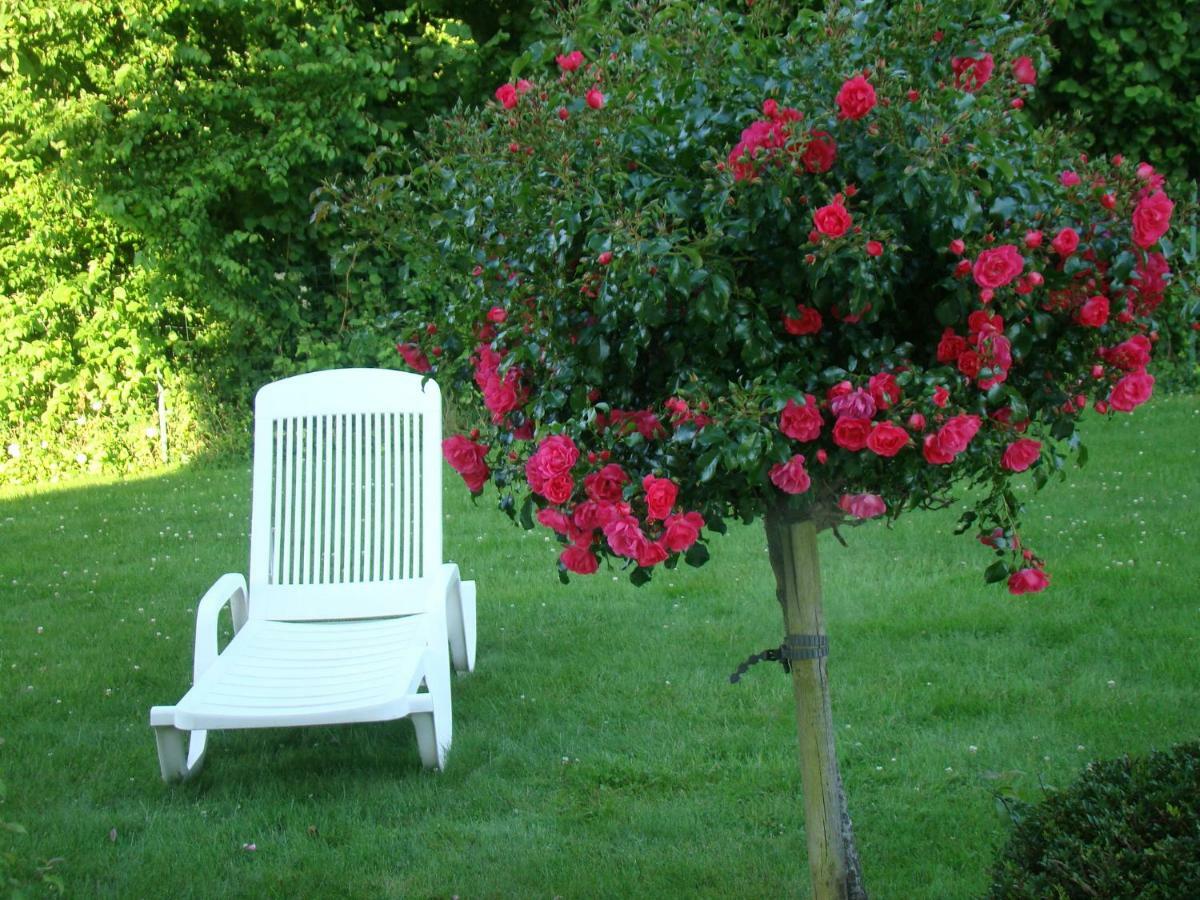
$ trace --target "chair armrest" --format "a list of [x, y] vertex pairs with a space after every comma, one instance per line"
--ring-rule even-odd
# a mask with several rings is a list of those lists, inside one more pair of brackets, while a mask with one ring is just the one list
[[235, 634], [244, 625], [247, 617], [247, 590], [245, 578], [241, 574], [229, 573], [220, 577], [204, 595], [197, 609], [193, 680], [197, 681], [218, 657], [218, 618], [220, 611], [226, 604], [230, 604]]

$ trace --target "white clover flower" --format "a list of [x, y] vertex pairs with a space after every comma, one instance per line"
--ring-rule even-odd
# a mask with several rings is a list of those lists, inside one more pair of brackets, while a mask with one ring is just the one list
[[15, 443], [10, 443], [7, 447], [8, 455], [13, 458], [19, 458], [21, 454], [21, 450], [19, 444]]

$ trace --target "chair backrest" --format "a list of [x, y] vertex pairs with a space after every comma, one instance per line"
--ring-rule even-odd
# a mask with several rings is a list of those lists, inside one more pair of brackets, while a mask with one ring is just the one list
[[265, 386], [256, 394], [248, 615], [252, 618], [301, 620], [357, 618], [419, 612], [423, 590], [397, 590], [397, 583], [432, 579], [442, 562], [441, 403], [438, 385], [415, 374], [385, 370], [345, 369], [298, 375]]

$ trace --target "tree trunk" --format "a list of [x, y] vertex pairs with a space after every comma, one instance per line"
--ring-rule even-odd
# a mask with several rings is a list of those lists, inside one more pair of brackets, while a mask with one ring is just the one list
[[770, 559], [777, 583], [777, 595], [783, 611], [787, 640], [785, 646], [795, 658], [790, 661], [797, 719], [808, 856], [814, 900], [863, 900], [867, 897], [835, 751], [828, 678], [815, 523], [808, 519], [798, 519], [778, 507], [768, 512], [765, 521]]

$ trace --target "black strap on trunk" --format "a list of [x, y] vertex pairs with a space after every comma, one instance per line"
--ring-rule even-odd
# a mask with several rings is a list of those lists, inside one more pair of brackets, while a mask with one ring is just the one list
[[763, 661], [779, 661], [786, 673], [790, 673], [792, 661], [822, 658], [828, 656], [828, 640], [826, 635], [802, 634], [788, 634], [783, 644], [776, 648], [769, 648], [759, 653], [752, 654], [738, 666], [736, 671], [730, 675], [730, 683], [738, 683], [751, 666]]

